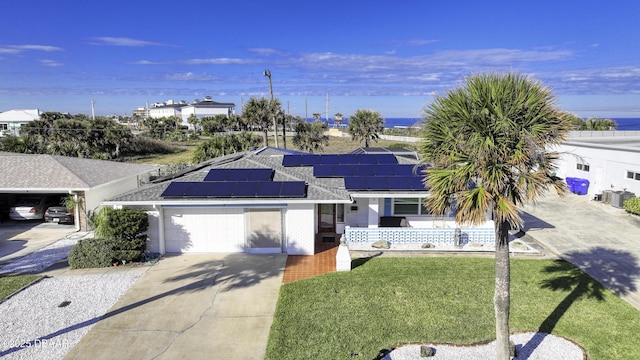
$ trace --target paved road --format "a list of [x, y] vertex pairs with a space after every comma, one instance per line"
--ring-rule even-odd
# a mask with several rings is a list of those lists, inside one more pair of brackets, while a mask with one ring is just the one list
[[640, 217], [627, 213], [623, 210], [592, 200], [587, 196], [568, 194], [563, 197], [550, 193], [537, 203], [526, 206], [522, 215], [525, 222], [524, 232], [545, 247], [552, 253], [576, 265], [640, 310]]

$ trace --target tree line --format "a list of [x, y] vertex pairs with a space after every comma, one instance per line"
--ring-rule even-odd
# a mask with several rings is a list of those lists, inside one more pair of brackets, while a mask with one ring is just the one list
[[[124, 160], [135, 157], [173, 152], [172, 142], [181, 142], [197, 140], [204, 136], [210, 139], [199, 143], [192, 159], [195, 163], [219, 156], [246, 150], [262, 145], [269, 146], [269, 132], [280, 133], [284, 143], [277, 146], [287, 148], [287, 132], [296, 149], [308, 152], [323, 152], [330, 142], [327, 135], [328, 125], [315, 114], [312, 123], [300, 117], [285, 114], [278, 99], [271, 100], [253, 97], [243, 105], [242, 115], [219, 115], [200, 118], [192, 114], [187, 120], [188, 125], [182, 124], [182, 118], [175, 116], [159, 118], [127, 119], [126, 123], [120, 123], [109, 117], [91, 118], [84, 114], [70, 115], [57, 112], [44, 112], [38, 119], [23, 125], [18, 135], [7, 135], [0, 138], [0, 151], [34, 154], [46, 154], [109, 160]], [[372, 141], [377, 141], [384, 128], [384, 120], [376, 110], [358, 110], [350, 117], [347, 131], [355, 141], [362, 142], [368, 147]], [[124, 124], [133, 120], [141, 125], [138, 129]], [[261, 138], [254, 133], [262, 133]]]

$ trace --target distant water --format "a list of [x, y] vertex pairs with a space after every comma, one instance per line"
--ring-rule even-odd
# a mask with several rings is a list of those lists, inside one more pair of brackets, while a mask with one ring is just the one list
[[[421, 123], [423, 119], [415, 118], [386, 118], [384, 124], [385, 128], [402, 127], [407, 127], [414, 126]], [[617, 123], [617, 130], [640, 130], [640, 118], [610, 118]], [[329, 122], [329, 127], [336, 127], [332, 118]], [[340, 127], [346, 127], [349, 121], [342, 121]]]

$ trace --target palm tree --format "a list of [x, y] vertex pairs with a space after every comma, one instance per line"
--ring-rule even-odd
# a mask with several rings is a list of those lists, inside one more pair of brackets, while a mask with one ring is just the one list
[[315, 119], [313, 122], [301, 121], [297, 123], [294, 130], [296, 133], [293, 138], [293, 142], [300, 150], [312, 153], [318, 151], [322, 151], [324, 147], [328, 146], [329, 142], [329, 137], [325, 133], [328, 127], [327, 124]]
[[347, 130], [351, 135], [354, 141], [365, 141], [365, 147], [369, 147], [371, 140], [377, 141], [379, 137], [378, 133], [382, 132], [384, 129], [384, 119], [382, 119], [379, 112], [371, 110], [357, 110], [355, 114], [349, 118]]
[[275, 114], [275, 110], [280, 108], [280, 103], [277, 99], [272, 101], [263, 97], [259, 98], [251, 97], [248, 102], [244, 104], [243, 109], [242, 116], [245, 120], [244, 121], [251, 127], [256, 127], [262, 131], [264, 136], [264, 145], [268, 147], [268, 131], [273, 124], [272, 116]]
[[523, 224], [518, 212], [518, 207], [541, 196], [550, 185], [560, 194], [567, 190], [562, 180], [554, 175], [556, 161], [559, 155], [547, 146], [560, 144], [571, 126], [570, 118], [555, 107], [552, 92], [540, 83], [518, 74], [482, 74], [469, 77], [463, 86], [448, 92], [445, 97], [437, 97], [425, 110], [425, 143], [421, 150], [425, 162], [431, 165], [425, 176], [425, 184], [430, 190], [431, 195], [425, 202], [433, 213], [444, 214], [453, 202], [457, 202], [456, 223], [475, 225], [485, 223], [488, 212], [492, 214], [495, 227], [495, 282], [494, 305], [496, 321], [496, 335], [497, 359], [509, 359], [510, 268], [508, 230], [518, 228]]

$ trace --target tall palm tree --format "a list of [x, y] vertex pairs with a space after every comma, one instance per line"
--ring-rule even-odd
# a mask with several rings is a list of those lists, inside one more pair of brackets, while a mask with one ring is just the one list
[[251, 97], [248, 102], [243, 105], [242, 116], [249, 127], [255, 127], [262, 131], [264, 136], [264, 146], [269, 146], [268, 137], [268, 131], [272, 124], [271, 111], [273, 107], [271, 101], [263, 97], [259, 98]]
[[379, 112], [371, 110], [357, 110], [355, 114], [350, 117], [347, 130], [351, 135], [354, 141], [365, 141], [365, 147], [369, 147], [371, 140], [377, 141], [379, 135], [384, 129], [384, 119], [382, 119]]
[[314, 152], [321, 151], [329, 144], [329, 137], [325, 133], [328, 127], [327, 124], [315, 119], [313, 122], [301, 121], [297, 123], [294, 130], [295, 134], [293, 138], [293, 142], [300, 150], [312, 153]]
[[477, 225], [485, 222], [487, 212], [492, 214], [495, 227], [495, 282], [494, 305], [496, 321], [496, 335], [497, 359], [509, 359], [510, 268], [508, 230], [518, 228], [523, 224], [518, 212], [518, 207], [540, 196], [551, 186], [561, 195], [567, 188], [554, 173], [559, 155], [548, 146], [560, 144], [571, 125], [569, 117], [555, 107], [552, 92], [540, 83], [518, 74], [480, 74], [469, 77], [463, 86], [448, 92], [445, 97], [437, 97], [425, 110], [424, 116], [426, 121], [425, 142], [421, 150], [425, 162], [431, 165], [425, 177], [425, 183], [430, 190], [431, 195], [425, 203], [435, 213], [444, 214], [453, 202], [457, 202], [456, 223]]

